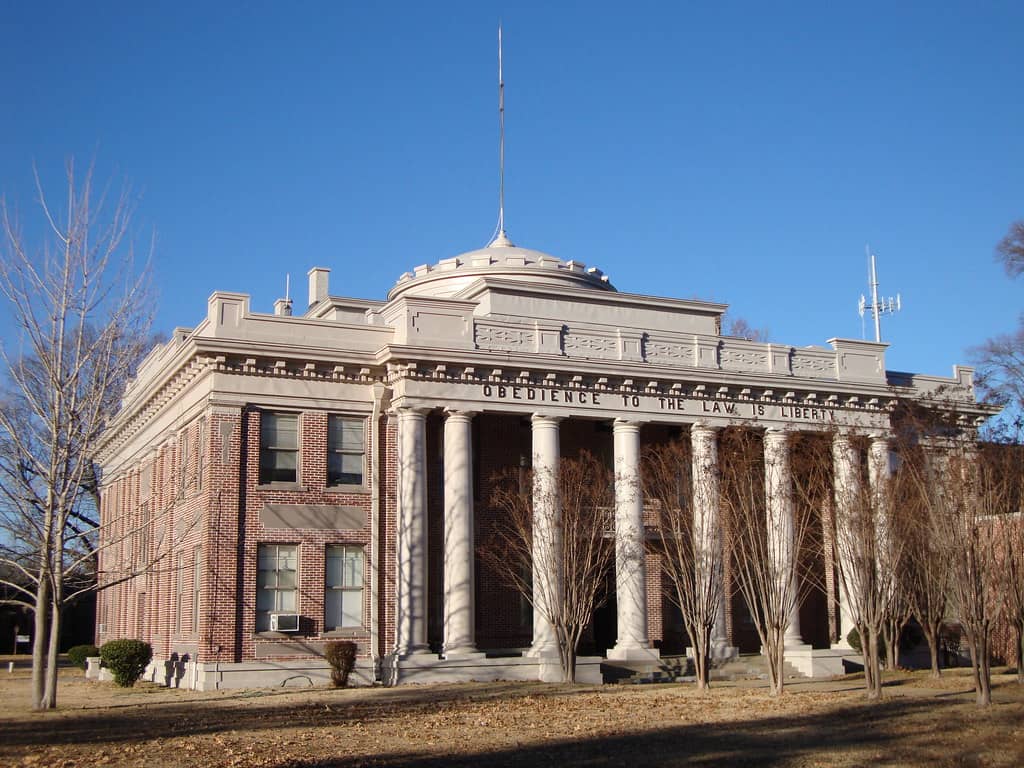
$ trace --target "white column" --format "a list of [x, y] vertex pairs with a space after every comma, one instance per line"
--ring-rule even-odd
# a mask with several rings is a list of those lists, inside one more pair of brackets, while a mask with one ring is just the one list
[[474, 545], [472, 459], [472, 420], [474, 414], [469, 412], [447, 411], [444, 426], [444, 650], [446, 656], [474, 652]]
[[397, 541], [396, 610], [396, 650], [401, 655], [427, 651], [427, 503], [425, 441], [425, 421], [430, 409], [416, 408], [399, 408], [398, 412], [399, 424], [399, 499]]
[[[719, 428], [695, 423], [691, 428], [692, 475], [694, 513], [695, 564], [698, 569], [696, 583], [711, 589], [714, 583], [722, 585], [724, 575], [720, 512], [720, 479], [717, 443]], [[720, 586], [711, 646], [712, 656], [718, 658], [733, 656], [737, 652], [728, 645], [726, 620], [727, 600], [724, 589]]]
[[856, 607], [850, 595], [850, 587], [855, 587], [856, 574], [854, 564], [857, 547], [856, 532], [850, 528], [857, 523], [853, 520], [862, 494], [859, 453], [849, 436], [838, 433], [834, 436], [832, 448], [833, 456], [835, 527], [835, 543], [837, 566], [840, 571], [839, 593], [840, 635], [837, 646], [849, 649], [848, 637], [855, 624]]
[[617, 639], [615, 647], [609, 650], [607, 655], [609, 659], [653, 659], [660, 655], [657, 650], [650, 648], [648, 633], [644, 527], [643, 522], [643, 499], [640, 476], [640, 424], [617, 418], [613, 425], [614, 462], [615, 466], [615, 502]]
[[533, 484], [534, 517], [533, 522], [533, 641], [529, 655], [558, 655], [558, 644], [554, 629], [549, 618], [557, 607], [561, 589], [561, 501], [559, 497], [558, 478], [560, 453], [559, 430], [560, 418], [534, 414], [532, 418]]
[[895, 588], [893, 569], [892, 535], [889, 502], [889, 490], [888, 486], [892, 472], [892, 454], [888, 437], [884, 435], [872, 435], [869, 448], [868, 461], [868, 476], [872, 497], [875, 519], [878, 577], [889, 585], [890, 590]]
[[[787, 433], [782, 430], [769, 429], [765, 434], [764, 443], [768, 549], [775, 571], [779, 578], [792, 580], [789, 586], [794, 595], [798, 595], [795, 543], [793, 495], [788, 439]], [[799, 620], [799, 601], [794, 598], [784, 639], [786, 647], [803, 644]]]

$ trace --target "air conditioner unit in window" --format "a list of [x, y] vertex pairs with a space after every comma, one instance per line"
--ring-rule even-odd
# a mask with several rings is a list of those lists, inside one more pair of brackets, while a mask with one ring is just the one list
[[270, 630], [280, 632], [299, 632], [299, 622], [300, 616], [297, 614], [272, 614], [270, 617]]

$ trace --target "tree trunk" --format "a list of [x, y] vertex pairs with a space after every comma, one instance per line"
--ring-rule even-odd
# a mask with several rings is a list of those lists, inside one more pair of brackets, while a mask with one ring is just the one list
[[1024, 686], [1024, 617], [1019, 617], [1016, 623], [1017, 645], [1017, 683]]
[[938, 628], [931, 624], [927, 623], [922, 625], [923, 632], [929, 647], [931, 667], [931, 677], [937, 678], [941, 677], [941, 669], [939, 659], [939, 647]]
[[710, 644], [710, 638], [712, 627], [702, 626], [696, 634], [693, 648], [696, 683], [698, 690], [709, 690]]
[[886, 652], [886, 669], [893, 671], [898, 668], [899, 650], [899, 639], [901, 632], [900, 622], [895, 617], [884, 621], [884, 641]]
[[45, 675], [45, 665], [49, 643], [48, 616], [50, 603], [49, 590], [50, 585], [48, 573], [43, 572], [41, 576], [36, 593], [34, 623], [34, 630], [32, 660], [32, 708], [36, 710], [44, 709]]
[[878, 632], [872, 627], [864, 627], [865, 631], [861, 634], [862, 644], [862, 653], [865, 669], [866, 693], [869, 700], [877, 700], [881, 698], [881, 675], [878, 643], [879, 639]]
[[971, 660], [971, 670], [973, 687], [976, 693], [978, 705], [982, 705], [981, 699], [982, 695], [981, 692], [982, 686], [979, 662], [980, 656], [979, 650], [977, 646], [977, 637], [975, 633], [965, 627], [965, 633], [967, 636], [968, 644]]
[[783, 630], [774, 631], [774, 636], [766, 648], [766, 656], [768, 664], [770, 695], [775, 696], [782, 695], [784, 688], [784, 655]]
[[979, 685], [977, 692], [977, 704], [981, 707], [987, 707], [991, 705], [991, 676], [989, 652], [989, 634], [987, 627], [980, 631], [977, 643], [978, 649], [978, 657], [976, 661], [977, 677]]
[[55, 598], [51, 601], [50, 616], [48, 655], [45, 679], [45, 689], [40, 709], [55, 709], [57, 705], [57, 690], [58, 658], [60, 638], [60, 629], [61, 607]]

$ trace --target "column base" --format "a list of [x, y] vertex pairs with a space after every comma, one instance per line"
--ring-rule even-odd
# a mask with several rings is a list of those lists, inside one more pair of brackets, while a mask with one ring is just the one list
[[[713, 643], [710, 649], [709, 659], [713, 662], [727, 662], [739, 658], [739, 649], [733, 646], [729, 646], [726, 640], [718, 643]], [[694, 659], [693, 648], [688, 646], [685, 650], [686, 658]]]
[[825, 678], [843, 675], [845, 671], [843, 662], [844, 658], [849, 658], [853, 655], [836, 648], [812, 650], [810, 645], [805, 645], [793, 648], [787, 647], [785, 661], [801, 674], [809, 678]]
[[429, 646], [423, 645], [425, 646], [416, 646], [396, 651], [397, 658], [402, 659], [406, 659], [412, 657], [421, 657], [432, 656], [436, 658], [438, 655], [431, 650]]
[[660, 650], [656, 648], [645, 647], [641, 646], [617, 646], [607, 650], [606, 658], [609, 660], [620, 661], [635, 661], [652, 662], [660, 660]]
[[472, 660], [486, 657], [486, 653], [478, 650], [474, 647], [466, 647], [447, 650], [443, 650], [440, 656], [441, 659], [448, 660]]
[[712, 641], [710, 658], [715, 661], [726, 661], [736, 659], [739, 655], [739, 651], [738, 647], [730, 646], [727, 640]]
[[560, 652], [559, 647], [555, 644], [545, 644], [543, 645], [534, 645], [524, 652], [522, 656], [533, 658], [560, 658]]

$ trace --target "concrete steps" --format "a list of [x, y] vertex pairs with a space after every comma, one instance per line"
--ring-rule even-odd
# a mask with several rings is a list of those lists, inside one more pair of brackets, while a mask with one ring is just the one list
[[[692, 660], [684, 656], [662, 657], [657, 663], [641, 662], [604, 661], [600, 666], [604, 684], [651, 684], [695, 681]], [[713, 664], [710, 675], [711, 681], [725, 681], [759, 679], [768, 680], [767, 660], [760, 653], [740, 656], [730, 660]], [[787, 679], [805, 677], [787, 662], [784, 668], [784, 674]]]

